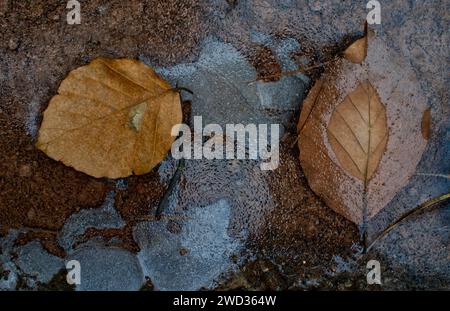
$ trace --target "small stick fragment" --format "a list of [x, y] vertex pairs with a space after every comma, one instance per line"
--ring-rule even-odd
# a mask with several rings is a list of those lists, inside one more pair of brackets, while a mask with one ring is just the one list
[[367, 252], [373, 247], [375, 243], [383, 238], [391, 231], [399, 225], [402, 221], [410, 216], [426, 209], [431, 208], [437, 204], [442, 202], [448, 199], [450, 199], [450, 193], [448, 193], [443, 195], [436, 198], [431, 199], [420, 205], [407, 212], [400, 217], [400, 218], [390, 225], [374, 239], [372, 243], [368, 246], [366, 250]]

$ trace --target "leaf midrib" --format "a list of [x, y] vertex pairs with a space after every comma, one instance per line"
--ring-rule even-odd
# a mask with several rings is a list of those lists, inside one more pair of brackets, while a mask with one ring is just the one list
[[[103, 120], [116, 114], [122, 113], [126, 110], [128, 109], [129, 110], [147, 101], [152, 101], [162, 96], [171, 91], [172, 91], [172, 89], [168, 89], [163, 92], [162, 93], [155, 96], [150, 97], [138, 103], [130, 105], [98, 118], [97, 118], [78, 127], [69, 129], [61, 128], [45, 128], [45, 130], [62, 130], [65, 132], [63, 133], [57, 137], [44, 143], [44, 145], [48, 145], [48, 144], [61, 138], [69, 132], [75, 131], [81, 129], [94, 123]], [[64, 94], [59, 94], [60, 96], [64, 96]], [[146, 112], [148, 109], [147, 107]]]

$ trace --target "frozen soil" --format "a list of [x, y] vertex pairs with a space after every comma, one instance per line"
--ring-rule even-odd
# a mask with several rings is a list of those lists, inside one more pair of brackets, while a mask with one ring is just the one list
[[[362, 33], [362, 24], [367, 13], [364, 1], [295, 1], [255, 0], [81, 1], [82, 25], [67, 25], [65, 3], [57, 0], [27, 2], [0, 0], [0, 254], [0, 289], [69, 289], [60, 275], [66, 261], [75, 258], [88, 266], [86, 282], [76, 289], [115, 289], [136, 290], [146, 283], [157, 289], [372, 289], [448, 289], [450, 285], [449, 205], [444, 203], [429, 212], [409, 218], [375, 246], [369, 254], [361, 255], [359, 228], [326, 206], [310, 189], [299, 164], [295, 140], [295, 128], [302, 100], [314, 81], [320, 76], [322, 69], [279, 79], [274, 74], [327, 61]], [[149, 174], [119, 180], [95, 179], [50, 159], [34, 147], [43, 110], [68, 72], [98, 57], [123, 57], [139, 59], [155, 68], [170, 82], [194, 90], [194, 96], [183, 98], [192, 102], [192, 113], [204, 116], [204, 123], [275, 122], [282, 124], [281, 166], [273, 172], [260, 172], [258, 163], [250, 161], [187, 161], [183, 166], [169, 157]], [[373, 28], [403, 58], [420, 80], [421, 91], [432, 111], [431, 138], [416, 172], [448, 175], [450, 171], [450, 114], [448, 86], [449, 2], [429, 1], [390, 1], [382, 4], [382, 24]], [[441, 195], [450, 189], [449, 178], [416, 175], [369, 224], [374, 235], [406, 211], [433, 197]], [[381, 261], [383, 285], [366, 284], [366, 263], [370, 258]], [[154, 216], [162, 200], [165, 208], [160, 218]], [[182, 173], [172, 182], [177, 166]]]

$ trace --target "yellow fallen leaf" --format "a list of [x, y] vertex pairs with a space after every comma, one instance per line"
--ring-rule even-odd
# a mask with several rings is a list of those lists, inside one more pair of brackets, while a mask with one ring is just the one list
[[50, 157], [89, 175], [96, 177], [120, 178], [135, 174], [145, 174], [158, 164], [166, 155], [174, 139], [171, 135], [171, 127], [182, 122], [182, 113], [179, 93], [147, 66], [139, 61], [127, 59], [105, 59], [99, 58], [86, 65], [72, 71], [60, 85], [57, 95], [52, 98], [44, 114], [36, 146]]

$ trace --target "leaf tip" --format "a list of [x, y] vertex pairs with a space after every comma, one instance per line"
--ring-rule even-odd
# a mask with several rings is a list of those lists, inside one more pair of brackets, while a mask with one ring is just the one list
[[366, 20], [364, 27], [364, 36], [354, 42], [345, 50], [343, 54], [344, 58], [352, 62], [352, 63], [361, 64], [365, 59], [367, 55], [368, 47], [368, 25]]

